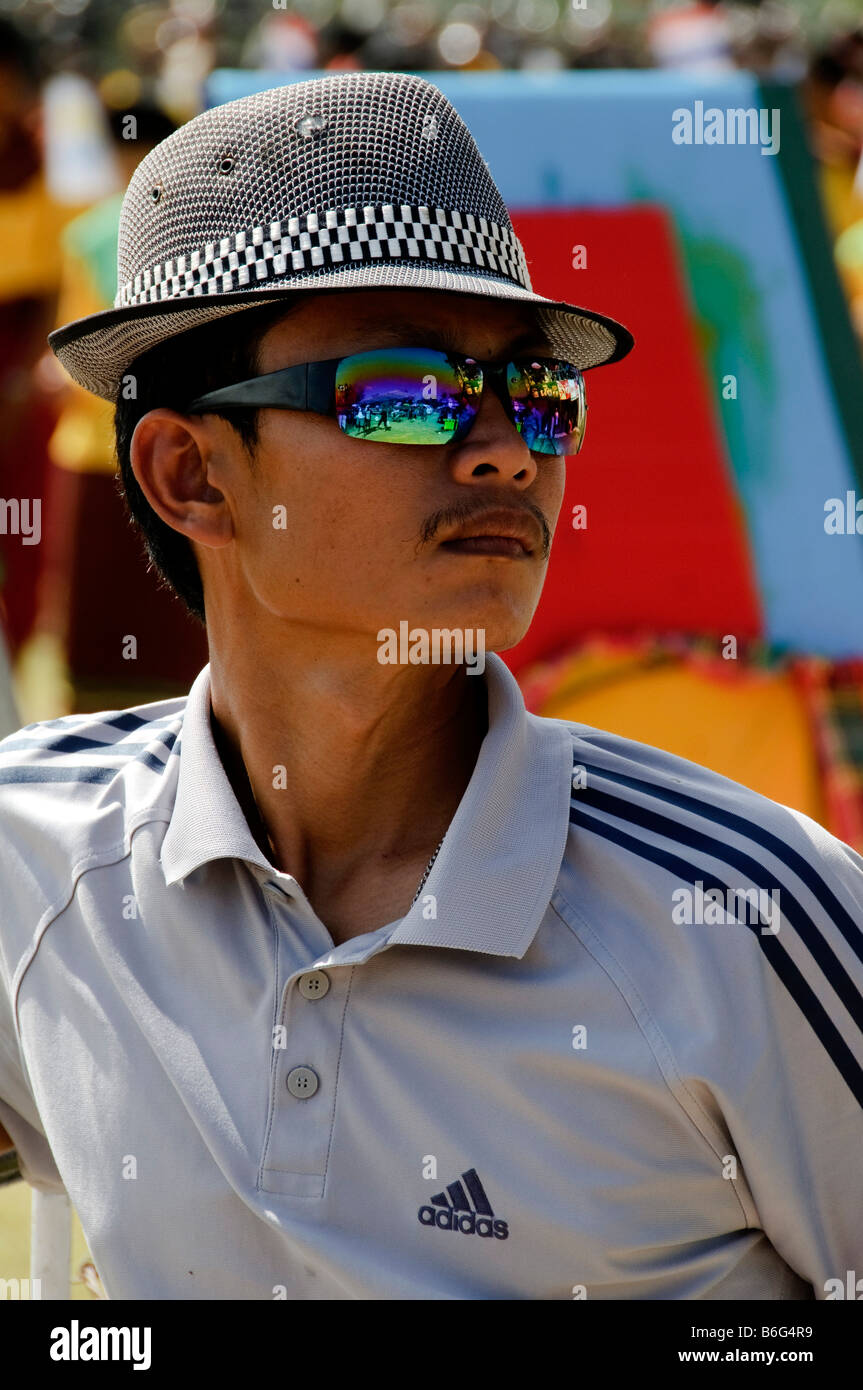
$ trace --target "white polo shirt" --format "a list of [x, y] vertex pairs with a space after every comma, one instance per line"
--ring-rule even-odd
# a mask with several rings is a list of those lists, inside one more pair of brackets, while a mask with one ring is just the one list
[[[273, 868], [255, 843], [217, 754], [209, 720], [209, 667], [202, 669], [187, 698], [35, 724], [0, 742], [0, 1117], [17, 1144], [25, 1175], [38, 1188], [67, 1188], [111, 1299], [824, 1299], [849, 1270], [863, 1272], [863, 859], [808, 819], [686, 761], [604, 732], [527, 713], [518, 685], [499, 656], [488, 656], [489, 727], [474, 772], [422, 894], [404, 918], [335, 947], [296, 879]], [[720, 906], [753, 889], [763, 915]]]

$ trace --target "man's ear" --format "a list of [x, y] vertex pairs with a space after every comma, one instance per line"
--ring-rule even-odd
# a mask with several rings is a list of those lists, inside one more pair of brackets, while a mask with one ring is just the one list
[[209, 476], [214, 461], [220, 426], [225, 424], [216, 417], [185, 416], [174, 410], [159, 408], [146, 413], [137, 424], [131, 441], [130, 460], [133, 472], [147, 501], [162, 521], [191, 540], [210, 547], [219, 547], [228, 543], [233, 535], [232, 517], [224, 494], [211, 484]]

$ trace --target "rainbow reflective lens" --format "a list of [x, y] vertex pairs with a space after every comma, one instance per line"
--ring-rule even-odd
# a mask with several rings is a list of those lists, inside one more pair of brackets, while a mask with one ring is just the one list
[[526, 357], [493, 367], [481, 365], [471, 358], [427, 348], [395, 347], [354, 354], [339, 361], [335, 376], [335, 410], [339, 426], [349, 437], [397, 444], [430, 445], [462, 441], [477, 417], [485, 379], [504, 377], [506, 390], [498, 392], [516, 428], [532, 451], [557, 456], [576, 454], [581, 446], [587, 417], [583, 375], [574, 365], [554, 358]]
[[344, 357], [297, 364], [206, 393], [185, 407], [188, 413], [269, 407], [335, 416], [342, 431], [351, 438], [405, 445], [437, 445], [462, 441], [476, 420], [484, 387], [490, 386], [500, 398], [516, 428], [532, 451], [562, 457], [579, 452], [587, 423], [583, 374], [574, 364], [554, 358], [525, 356], [507, 362], [481, 363], [470, 357], [429, 348], [400, 346], [361, 352]]

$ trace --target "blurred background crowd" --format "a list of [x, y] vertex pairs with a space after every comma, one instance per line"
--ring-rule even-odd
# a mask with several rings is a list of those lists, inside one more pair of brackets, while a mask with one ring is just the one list
[[266, 66], [281, 69], [362, 68], [383, 70], [486, 69], [631, 68], [658, 65], [732, 65], [799, 78], [823, 55], [842, 71], [855, 69], [853, 34], [862, 16], [854, 0], [705, 0], [695, 4], [669, 0], [471, 0], [290, 0], [263, 6], [255, 0], [191, 0], [118, 6], [111, 0], [5, 0], [0, 8], [36, 39], [49, 69], [71, 65], [102, 83], [112, 95], [124, 81], [147, 76], [157, 81], [162, 99], [178, 117], [193, 113], [197, 82], [212, 66]]

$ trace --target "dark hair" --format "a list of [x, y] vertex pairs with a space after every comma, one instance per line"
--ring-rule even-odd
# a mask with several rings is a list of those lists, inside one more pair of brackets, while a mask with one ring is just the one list
[[[299, 291], [289, 299], [231, 314], [170, 338], [143, 353], [126, 369], [115, 403], [115, 433], [118, 468], [117, 484], [131, 521], [142, 534], [149, 559], [165, 586], [177, 594], [197, 621], [206, 626], [203, 587], [197, 562], [188, 538], [163, 521], [150, 506], [132, 470], [130, 454], [132, 436], [140, 419], [153, 408], [183, 409], [195, 396], [259, 374], [259, 345], [266, 332], [309, 296]], [[258, 438], [258, 410], [246, 408], [212, 412], [229, 421], [252, 459]], [[131, 378], [134, 383], [134, 399], [123, 397]]]

